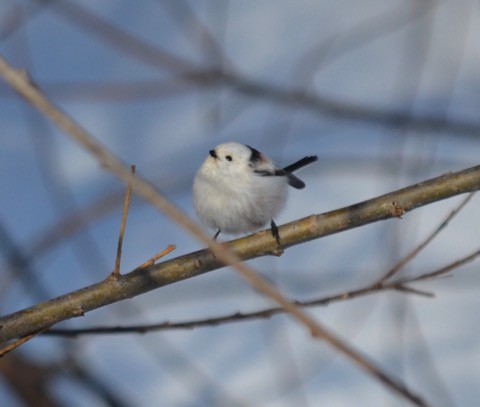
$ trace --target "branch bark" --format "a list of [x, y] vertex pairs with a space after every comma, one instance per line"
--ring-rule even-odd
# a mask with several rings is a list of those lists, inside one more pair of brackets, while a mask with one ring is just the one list
[[[0, 319], [0, 343], [43, 329], [67, 319], [84, 315], [84, 313], [112, 303], [136, 296], [155, 289], [217, 269], [224, 267], [224, 263], [212, 254], [211, 249], [204, 249], [143, 269], [121, 276], [118, 280], [109, 278], [101, 282], [4, 317]], [[480, 189], [480, 165], [466, 170], [437, 177], [379, 197], [323, 214], [314, 215], [280, 226], [279, 230], [284, 248], [286, 248], [329, 235], [365, 225], [370, 223], [401, 216], [418, 207], [427, 205], [440, 200]], [[267, 230], [251, 235], [225, 243], [239, 259], [244, 260], [275, 254], [277, 246]]]

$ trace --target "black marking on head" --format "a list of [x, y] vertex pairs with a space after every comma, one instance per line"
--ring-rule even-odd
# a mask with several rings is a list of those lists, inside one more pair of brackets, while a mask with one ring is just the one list
[[218, 157], [215, 150], [210, 150], [209, 152], [210, 156], [214, 158], [218, 158]]
[[247, 146], [251, 151], [250, 161], [251, 163], [255, 163], [263, 160], [263, 155], [257, 150], [247, 145]]

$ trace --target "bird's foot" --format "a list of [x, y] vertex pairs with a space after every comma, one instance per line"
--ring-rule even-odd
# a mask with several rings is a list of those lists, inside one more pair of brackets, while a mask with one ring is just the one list
[[272, 219], [271, 224], [271, 232], [277, 243], [277, 247], [274, 249], [273, 254], [277, 256], [281, 256], [283, 253], [283, 249], [281, 243], [281, 239], [280, 237], [278, 228], [274, 221]]

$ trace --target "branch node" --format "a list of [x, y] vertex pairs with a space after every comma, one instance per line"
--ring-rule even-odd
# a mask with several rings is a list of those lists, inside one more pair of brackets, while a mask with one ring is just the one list
[[405, 208], [402, 205], [395, 201], [392, 201], [391, 205], [392, 205], [391, 211], [392, 215], [400, 219], [402, 219], [402, 216], [407, 212]]
[[81, 307], [79, 307], [74, 310], [73, 311], [73, 316], [76, 317], [81, 317], [85, 315], [85, 312], [83, 308]]
[[272, 254], [275, 256], [279, 257], [283, 255], [284, 251], [282, 247], [278, 246], [277, 246], [273, 249]]

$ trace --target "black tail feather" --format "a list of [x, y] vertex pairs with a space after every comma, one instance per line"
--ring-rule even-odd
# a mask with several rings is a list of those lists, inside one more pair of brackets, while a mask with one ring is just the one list
[[294, 163], [282, 169], [285, 171], [291, 173], [318, 160], [318, 156], [306, 156]]
[[305, 187], [305, 183], [299, 178], [292, 174], [292, 172], [297, 170], [318, 160], [318, 156], [307, 156], [294, 163], [284, 168], [283, 171], [287, 174], [288, 180], [288, 184], [293, 187], [297, 189], [302, 189]]
[[302, 189], [305, 187], [305, 183], [300, 179], [294, 175], [290, 173], [287, 173], [288, 184], [293, 187], [297, 189]]

